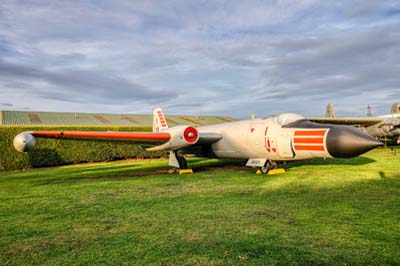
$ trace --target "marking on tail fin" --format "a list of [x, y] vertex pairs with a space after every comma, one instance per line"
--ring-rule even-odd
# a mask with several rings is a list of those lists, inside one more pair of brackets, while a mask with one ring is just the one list
[[167, 126], [165, 119], [161, 111], [156, 112], [158, 113], [159, 120], [162, 126], [165, 127]]
[[167, 122], [160, 108], [158, 108], [153, 111], [153, 132], [159, 132], [164, 130], [168, 128]]

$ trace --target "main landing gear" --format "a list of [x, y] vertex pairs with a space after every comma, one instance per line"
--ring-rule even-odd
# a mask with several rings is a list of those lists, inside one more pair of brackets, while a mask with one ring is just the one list
[[278, 168], [277, 167], [277, 163], [273, 161], [269, 160], [267, 160], [264, 166], [260, 167], [260, 169], [261, 173], [266, 174], [270, 171], [270, 170]]
[[169, 160], [169, 167], [170, 165], [173, 169], [175, 173], [177, 173], [181, 170], [186, 169], [188, 169], [186, 159], [182, 156], [179, 155], [177, 151], [170, 151]]

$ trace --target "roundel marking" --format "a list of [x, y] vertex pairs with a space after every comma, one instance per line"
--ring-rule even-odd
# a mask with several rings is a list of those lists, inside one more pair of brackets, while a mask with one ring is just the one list
[[197, 130], [193, 127], [187, 127], [184, 132], [184, 136], [185, 140], [189, 143], [193, 143], [197, 141], [199, 135]]

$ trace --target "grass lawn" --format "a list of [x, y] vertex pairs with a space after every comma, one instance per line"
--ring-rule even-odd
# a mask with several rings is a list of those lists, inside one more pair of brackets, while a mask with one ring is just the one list
[[[190, 159], [189, 163], [196, 172], [192, 175], [171, 175], [166, 173], [167, 160], [140, 161], [136, 160], [89, 164], [0, 173], [0, 265], [400, 265], [400, 151], [396, 156], [389, 150], [379, 149], [357, 158], [349, 160], [318, 160], [290, 163], [283, 166], [288, 172], [277, 175], [255, 175], [255, 169], [241, 168], [240, 164], [229, 161]], [[221, 163], [228, 163], [228, 167], [223, 167]]]

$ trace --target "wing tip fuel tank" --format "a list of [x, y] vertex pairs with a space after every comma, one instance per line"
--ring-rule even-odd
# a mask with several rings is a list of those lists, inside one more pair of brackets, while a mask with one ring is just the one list
[[16, 150], [20, 152], [26, 152], [34, 148], [34, 147], [36, 143], [36, 138], [30, 133], [32, 132], [22, 132], [15, 136], [13, 141], [13, 145]]

